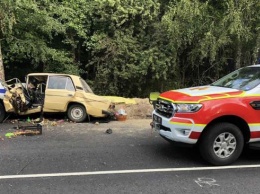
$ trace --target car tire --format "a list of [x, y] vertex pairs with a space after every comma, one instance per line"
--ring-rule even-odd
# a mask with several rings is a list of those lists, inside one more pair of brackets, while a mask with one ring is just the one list
[[86, 110], [84, 106], [79, 104], [74, 104], [72, 105], [68, 108], [67, 115], [70, 120], [74, 122], [82, 122], [86, 119], [87, 115], [87, 114]]
[[241, 154], [244, 146], [244, 139], [243, 135], [241, 131], [236, 125], [229, 123], [218, 123], [208, 128], [202, 136], [199, 145], [200, 152], [202, 157], [208, 162], [214, 165], [228, 165], [236, 161]]
[[0, 105], [0, 123], [2, 123], [4, 119], [6, 114], [4, 106], [1, 102]]

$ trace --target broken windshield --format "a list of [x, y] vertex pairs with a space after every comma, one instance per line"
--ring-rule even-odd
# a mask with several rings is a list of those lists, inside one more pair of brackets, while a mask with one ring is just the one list
[[237, 70], [220, 79], [212, 84], [210, 85], [215, 86], [224, 87], [236, 89], [240, 90], [247, 91], [252, 89], [260, 84], [260, 67], [256, 67], [250, 66], [252, 67], [245, 67]]

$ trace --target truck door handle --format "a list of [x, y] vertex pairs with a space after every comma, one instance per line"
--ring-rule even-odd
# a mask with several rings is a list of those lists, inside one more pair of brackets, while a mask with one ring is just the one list
[[70, 97], [74, 96], [72, 94], [68, 94], [69, 98]]

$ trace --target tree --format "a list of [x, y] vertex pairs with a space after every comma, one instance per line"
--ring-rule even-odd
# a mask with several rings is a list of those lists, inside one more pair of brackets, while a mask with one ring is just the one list
[[144, 56], [149, 52], [149, 45], [152, 26], [153, 21], [157, 19], [160, 4], [155, 0], [141, 1], [143, 2], [127, 0], [120, 1], [118, 0], [106, 0], [98, 1], [92, 1], [90, 6], [92, 9], [90, 13], [91, 15], [92, 27], [90, 28], [92, 32], [90, 40], [86, 42], [88, 46], [90, 55], [90, 60], [86, 67], [88, 69], [93, 73], [94, 87], [96, 91], [101, 91], [105, 94], [110, 94], [126, 96], [131, 96], [138, 95], [143, 93], [142, 88], [150, 77], [148, 74], [148, 70], [152, 63], [144, 60]]
[[[26, 72], [32, 71], [33, 68], [39, 68], [45, 71], [57, 71], [70, 72], [75, 70], [69, 67], [74, 63], [65, 49], [60, 46], [54, 42], [54, 38], [65, 36], [64, 35], [66, 31], [66, 27], [62, 22], [62, 18], [67, 7], [60, 6], [58, 1], [53, 0], [51, 1], [19, 1], [17, 0], [13, 1], [5, 0], [1, 3], [6, 6], [2, 8], [10, 12], [4, 12], [4, 16], [1, 23], [2, 35], [1, 39], [2, 51], [5, 61], [9, 64], [5, 66], [10, 72], [12, 63], [21, 64], [21, 66], [25, 66], [24, 62], [34, 65]], [[18, 67], [22, 70], [25, 68]]]
[[0, 3], [0, 78], [1, 80], [5, 80], [4, 66], [3, 63], [2, 44], [3, 39], [7, 36], [11, 34], [13, 27], [13, 26], [15, 23], [14, 8], [15, 8], [12, 4], [10, 0], [2, 0]]
[[124, 0], [50, 0], [46, 1], [2, 0], [0, 6], [0, 74], [3, 63], [9, 75], [21, 73], [23, 75], [29, 71], [43, 71], [70, 73], [82, 75], [94, 89], [96, 93], [104, 95], [117, 95], [131, 97], [146, 97], [150, 91], [161, 91], [195, 85], [207, 84], [236, 68], [254, 63], [259, 56], [260, 38], [260, 17], [259, 13], [260, 7], [260, 0], [225, 0], [221, 1], [209, 0], [148, 0], [144, 1]]
[[257, 53], [259, 49], [260, 21], [259, 10], [260, 12], [260, 2], [257, 0], [239, 0], [241, 1], [233, 0], [227, 0], [225, 10], [223, 18], [222, 23], [226, 28], [226, 31], [231, 40], [230, 42], [233, 49], [233, 58], [236, 68], [240, 68], [240, 67], [245, 65], [252, 64], [256, 61]]
[[[245, 65], [253, 64], [256, 59], [256, 54], [259, 47], [259, 26], [260, 22], [258, 13], [259, 7], [259, 1], [255, 0], [243, 0], [239, 1], [233, 0], [227, 0], [219, 2], [213, 1], [203, 1], [197, 0], [193, 1], [185, 0], [171, 2], [166, 10], [159, 25], [156, 32], [156, 36], [157, 44], [162, 48], [166, 48], [161, 52], [172, 53], [171, 67], [175, 72], [175, 80], [181, 80], [179, 87], [195, 85], [208, 84], [230, 71]], [[162, 39], [161, 34], [165, 34]]]

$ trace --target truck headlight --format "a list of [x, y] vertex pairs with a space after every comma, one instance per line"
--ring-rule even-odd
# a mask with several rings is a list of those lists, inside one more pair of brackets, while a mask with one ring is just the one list
[[196, 112], [201, 109], [202, 105], [203, 104], [176, 104], [176, 107], [177, 111], [175, 112], [182, 113], [191, 113]]

